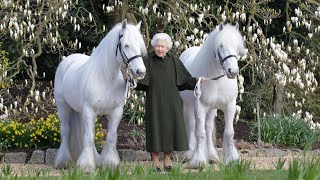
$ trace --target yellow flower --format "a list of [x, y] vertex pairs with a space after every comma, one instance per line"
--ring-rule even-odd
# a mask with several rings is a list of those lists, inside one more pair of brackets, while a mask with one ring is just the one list
[[28, 146], [28, 144], [26, 144], [23, 146], [27, 148]]

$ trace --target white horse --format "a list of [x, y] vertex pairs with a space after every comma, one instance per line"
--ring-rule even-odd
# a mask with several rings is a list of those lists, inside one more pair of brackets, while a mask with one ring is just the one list
[[[56, 156], [55, 164], [55, 168], [65, 168], [67, 164], [76, 165], [86, 171], [94, 170], [98, 166], [102, 166], [117, 167], [120, 162], [119, 154], [116, 148], [117, 138], [117, 129], [123, 114], [123, 107], [125, 103], [126, 91], [126, 83], [120, 70], [123, 67], [127, 69], [133, 79], [142, 79], [146, 71], [142, 58], [146, 53], [146, 49], [144, 41], [140, 32], [140, 23], [136, 26], [129, 24], [125, 20], [118, 24], [110, 31], [93, 52], [91, 56], [80, 54], [73, 54], [64, 58], [57, 68], [54, 85], [54, 95], [58, 111], [58, 115], [61, 123], [61, 144]], [[95, 121], [98, 115], [108, 114], [108, 125], [106, 143], [102, 151], [100, 157], [97, 151], [94, 142]]]
[[219, 160], [215, 146], [216, 140], [214, 118], [216, 117], [217, 109], [221, 109], [224, 113], [224, 118], [225, 124], [223, 140], [223, 152], [225, 163], [239, 159], [239, 154], [234, 144], [233, 138], [234, 134], [233, 121], [236, 110], [236, 100], [238, 92], [237, 81], [236, 77], [239, 71], [238, 62], [238, 57], [244, 54], [245, 50], [243, 38], [238, 29], [238, 25], [234, 26], [221, 24], [212, 31], [204, 43], [201, 47], [192, 47], [186, 50], [181, 54], [180, 58], [193, 77], [198, 77], [203, 76], [211, 79], [203, 82], [201, 86], [202, 92], [200, 99], [195, 98], [193, 91], [182, 91], [181, 94], [183, 100], [184, 110], [184, 118], [186, 122], [187, 133], [189, 142], [189, 150], [185, 152], [183, 158], [189, 162], [189, 166], [195, 168], [208, 163], [211, 161], [217, 162]]

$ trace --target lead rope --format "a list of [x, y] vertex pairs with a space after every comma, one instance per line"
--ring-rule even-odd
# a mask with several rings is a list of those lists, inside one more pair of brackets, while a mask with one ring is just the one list
[[217, 77], [211, 78], [200, 77], [196, 84], [194, 91], [194, 98], [195, 96], [198, 100], [200, 97], [202, 92], [201, 90], [201, 86], [200, 88], [201, 84], [201, 81], [210, 80], [217, 80], [225, 76], [225, 73]]
[[[200, 77], [196, 84], [194, 91], [195, 100], [194, 103], [195, 103], [194, 106], [194, 111], [196, 120], [199, 120], [200, 116], [199, 112], [200, 108], [200, 98], [202, 93], [201, 88], [201, 81], [209, 79], [207, 78]], [[197, 122], [196, 124], [198, 124]]]
[[122, 69], [121, 67], [121, 72], [124, 78], [125, 82], [125, 104], [127, 100], [131, 95], [131, 89], [136, 88], [137, 84], [137, 78], [136, 80], [130, 72], [130, 69], [125, 67], [123, 67]]
[[126, 79], [126, 94], [125, 99], [128, 99], [131, 95], [131, 89], [132, 89], [136, 88], [137, 84], [137, 79], [134, 78], [131, 73], [128, 75], [129, 77], [130, 78]]
[[195, 96], [198, 100], [199, 99], [202, 93], [201, 86], [201, 80], [207, 80], [207, 78], [200, 77], [195, 86], [194, 93], [194, 98]]

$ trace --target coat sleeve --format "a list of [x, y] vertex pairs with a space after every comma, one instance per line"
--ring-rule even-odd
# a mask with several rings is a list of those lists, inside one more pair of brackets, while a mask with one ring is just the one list
[[174, 57], [175, 66], [176, 70], [176, 80], [177, 86], [179, 90], [179, 91], [188, 90], [193, 90], [196, 84], [196, 78], [192, 77], [191, 75], [185, 67], [181, 61], [181, 60], [176, 57]]
[[139, 91], [147, 91], [148, 87], [149, 87], [150, 79], [150, 64], [148, 56], [144, 56], [146, 57], [143, 57], [143, 61], [146, 68], [146, 73], [143, 79], [139, 80], [136, 88], [135, 89]]
[[179, 91], [188, 90], [194, 90], [196, 83], [196, 78], [192, 77], [190, 78], [183, 84], [179, 86], [178, 87]]

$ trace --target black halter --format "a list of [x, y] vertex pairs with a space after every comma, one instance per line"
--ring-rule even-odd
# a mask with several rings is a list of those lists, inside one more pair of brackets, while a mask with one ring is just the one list
[[222, 57], [219, 50], [218, 51], [218, 56], [220, 60], [220, 63], [223, 67], [223, 63], [228, 59], [232, 57], [235, 57], [237, 60], [237, 56], [235, 55], [229, 55], [223, 58]]
[[229, 55], [223, 58], [222, 57], [218, 49], [218, 56], [220, 60], [220, 63], [222, 67], [224, 73], [219, 76], [212, 78], [208, 79], [211, 80], [217, 80], [225, 76], [226, 74], [224, 69], [223, 68], [223, 63], [228, 59], [232, 57], [235, 57], [237, 60], [237, 56], [235, 55]]
[[121, 56], [122, 56], [123, 62], [126, 68], [127, 68], [129, 63], [133, 60], [139, 57], [142, 57], [142, 55], [136, 55], [132, 57], [129, 60], [125, 53], [122, 49], [121, 42], [120, 40], [123, 36], [124, 35], [119, 33], [118, 44], [117, 43], [116, 53], [116, 57], [118, 53], [118, 49]]

